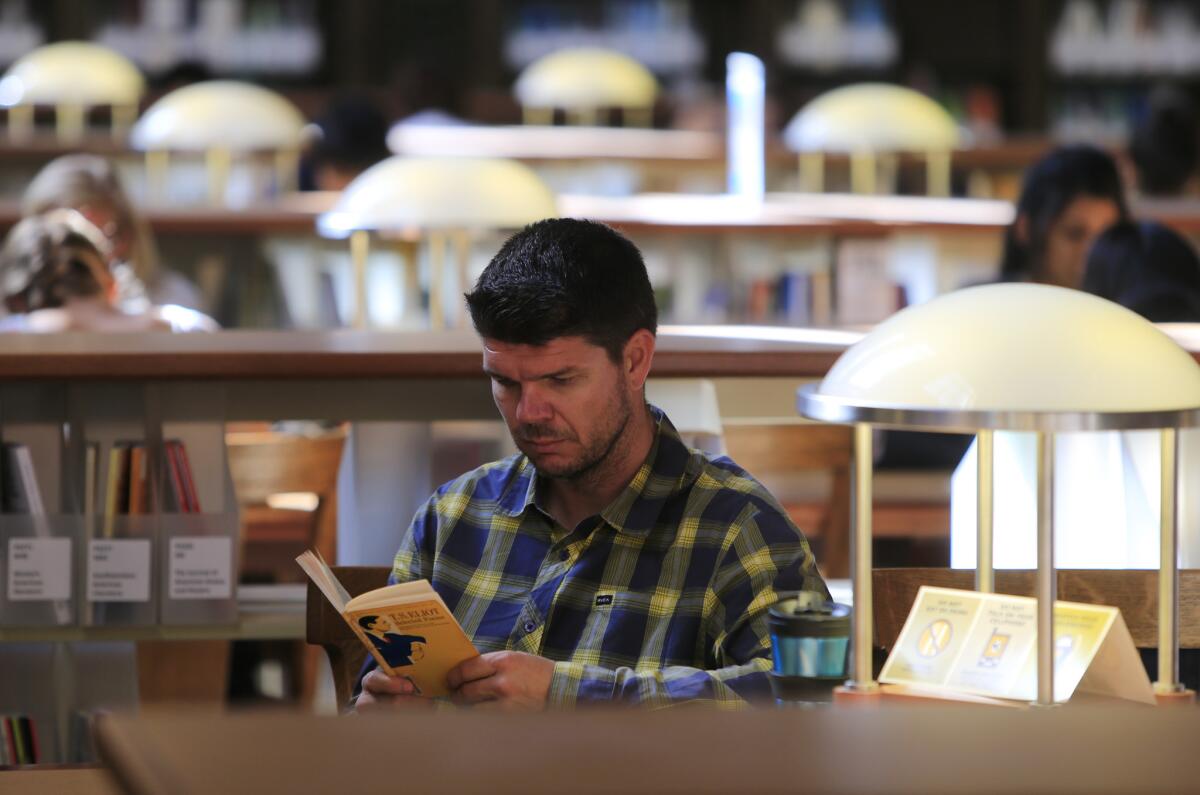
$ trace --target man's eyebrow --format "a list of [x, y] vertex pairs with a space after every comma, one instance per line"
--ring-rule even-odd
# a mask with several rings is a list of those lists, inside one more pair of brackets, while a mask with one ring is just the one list
[[[573, 364], [555, 371], [538, 375], [530, 380], [548, 380], [572, 375], [577, 372], [577, 368]], [[485, 366], [482, 371], [488, 376], [492, 378], [511, 381], [515, 379], [489, 368]]]

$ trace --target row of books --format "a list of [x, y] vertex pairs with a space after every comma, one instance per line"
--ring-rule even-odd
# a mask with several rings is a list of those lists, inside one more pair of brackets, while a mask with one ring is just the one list
[[[143, 442], [119, 441], [110, 448], [105, 473], [100, 470], [100, 445], [90, 442], [85, 449], [81, 511], [86, 517], [104, 516], [103, 536], [112, 537], [114, 516], [152, 513], [154, 506], [150, 448]], [[0, 512], [44, 516], [48, 511], [40, 489], [31, 451], [26, 444], [4, 443], [0, 457]], [[201, 509], [185, 446], [181, 441], [173, 439], [163, 443], [160, 468], [161, 497], [157, 503], [161, 511], [171, 513], [199, 513]]]
[[[152, 470], [148, 445], [138, 442], [116, 442], [110, 450], [104, 494], [103, 515], [110, 520], [114, 516], [152, 513], [150, 474]], [[181, 441], [172, 439], [163, 444], [161, 510], [172, 513], [199, 513], [200, 506], [186, 449]], [[99, 475], [95, 462], [98, 452], [98, 446], [88, 445], [85, 467], [85, 492], [83, 510], [85, 515], [96, 515], [96, 498]], [[105, 525], [105, 536], [111, 536], [111, 521]]]
[[0, 766], [36, 764], [39, 760], [39, 750], [35, 722], [31, 717], [24, 715], [0, 715]]

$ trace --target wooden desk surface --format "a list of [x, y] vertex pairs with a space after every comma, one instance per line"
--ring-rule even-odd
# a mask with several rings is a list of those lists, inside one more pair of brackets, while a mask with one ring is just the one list
[[1200, 710], [1115, 706], [1072, 706], [1036, 711], [960, 705], [721, 712], [693, 708], [658, 712], [598, 711], [512, 715], [473, 713], [316, 718], [285, 714], [109, 716], [101, 719], [97, 746], [127, 793], [381, 793], [614, 793], [901, 793], [1159, 793], [1193, 791], [1200, 785], [1200, 756], [1193, 751], [1200, 728]]
[[[482, 379], [479, 339], [470, 331], [404, 332], [330, 331], [226, 331], [211, 335], [119, 334], [0, 335], [0, 381], [231, 380]], [[662, 326], [651, 376], [656, 377], [764, 378], [821, 378], [848, 347], [862, 337], [863, 331], [749, 326]], [[1200, 361], [1200, 324], [1160, 324], [1160, 328]]]
[[[208, 335], [82, 335], [0, 335], [0, 380], [352, 379], [393, 378], [482, 378], [480, 344], [473, 332], [368, 332], [342, 330], [334, 331], [229, 331]], [[663, 327], [652, 374], [657, 377], [756, 377], [760, 376], [817, 377], [824, 374], [848, 344], [862, 336], [858, 332], [805, 329], [756, 329], [752, 327]]]
[[[775, 193], [758, 205], [731, 196], [702, 194], [643, 194], [618, 198], [566, 193], [558, 197], [561, 215], [596, 219], [631, 233], [718, 234], [744, 233], [873, 236], [899, 231], [921, 231], [942, 234], [999, 234], [1013, 219], [1013, 206], [1005, 201], [955, 198], [945, 199], [911, 196]], [[332, 207], [337, 195], [330, 192], [292, 195], [277, 202], [236, 209], [208, 207], [149, 207], [144, 215], [156, 233], [172, 235], [292, 235], [316, 238], [316, 215]], [[1135, 202], [1134, 215], [1155, 219], [1186, 235], [1200, 232], [1200, 202], [1193, 200]], [[20, 217], [16, 201], [0, 201], [0, 228], [11, 227]]]
[[0, 771], [0, 795], [66, 795], [118, 795], [122, 790], [113, 779], [110, 771], [98, 766], [33, 766]]

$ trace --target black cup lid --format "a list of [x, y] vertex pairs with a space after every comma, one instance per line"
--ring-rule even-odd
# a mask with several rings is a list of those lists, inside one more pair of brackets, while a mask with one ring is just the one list
[[781, 594], [781, 600], [769, 608], [768, 623], [772, 635], [788, 637], [849, 637], [851, 607], [835, 602], [821, 600], [812, 593]]

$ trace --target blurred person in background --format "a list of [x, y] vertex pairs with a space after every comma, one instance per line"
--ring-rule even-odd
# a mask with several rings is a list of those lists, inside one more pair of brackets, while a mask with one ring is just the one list
[[1134, 166], [1138, 191], [1143, 196], [1150, 198], [1173, 198], [1195, 193], [1200, 179], [1197, 174], [1197, 167], [1200, 162], [1200, 124], [1195, 107], [1187, 95], [1174, 88], [1162, 86], [1151, 93], [1145, 118], [1134, 128], [1129, 147], [1129, 154]]
[[[1126, 218], [1128, 213], [1117, 165], [1109, 155], [1091, 146], [1079, 145], [1057, 148], [1033, 165], [1026, 175], [1016, 209], [1016, 219], [1006, 232], [1001, 267], [1002, 281], [1027, 281], [1079, 289], [1083, 279], [1084, 265], [1091, 242], [1110, 225]], [[876, 466], [881, 469], [951, 470], [956, 466], [969, 446], [973, 436], [905, 431], [885, 431], [878, 442]]]
[[1131, 309], [1152, 322], [1200, 322], [1200, 258], [1187, 240], [1168, 228], [1153, 222], [1122, 222], [1111, 227], [1099, 236], [1089, 251], [1082, 289]]
[[102, 232], [77, 211], [61, 208], [21, 220], [9, 233], [0, 252], [0, 290], [8, 316], [0, 320], [0, 331], [44, 333], [67, 332], [215, 331], [218, 327], [210, 318], [194, 310], [174, 305], [145, 307], [142, 311], [131, 311], [118, 304], [119, 286], [110, 268], [112, 257], [110, 245]]
[[389, 156], [386, 140], [388, 129], [387, 120], [379, 109], [365, 98], [347, 95], [335, 98], [310, 128], [313, 142], [301, 164], [300, 186], [302, 190], [341, 191], [357, 176], [371, 166]]
[[1006, 232], [1000, 277], [1005, 281], [1025, 281], [1076, 288], [1081, 284], [1088, 249], [1099, 234], [1111, 225], [1129, 216], [1117, 166], [1109, 155], [1092, 146], [1076, 145], [1057, 148], [1037, 162], [1027, 173], [1016, 208], [1016, 219]]
[[148, 224], [135, 209], [123, 187], [112, 163], [105, 158], [87, 154], [71, 154], [54, 159], [38, 173], [27, 188], [21, 202], [22, 215], [28, 217], [61, 207], [78, 211], [107, 238], [113, 260], [109, 269], [117, 288], [116, 303], [129, 312], [144, 312], [154, 305], [177, 305], [199, 310], [204, 308], [204, 302], [197, 288], [183, 276], [160, 266], [157, 248]]

